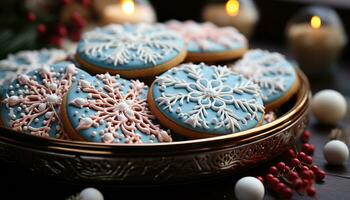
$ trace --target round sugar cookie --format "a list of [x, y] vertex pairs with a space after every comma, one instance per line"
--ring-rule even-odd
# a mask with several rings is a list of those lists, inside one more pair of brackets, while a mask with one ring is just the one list
[[118, 25], [113, 24], [93, 30], [83, 35], [82, 39], [79, 43], [77, 48], [76, 59], [82, 68], [94, 74], [103, 74], [107, 72], [111, 74], [119, 74], [124, 77], [130, 78], [153, 77], [181, 63], [186, 58], [186, 49], [184, 41], [175, 32], [168, 30], [163, 26], [157, 24], [153, 25], [141, 24], [130, 25], [132, 24]]
[[15, 78], [17, 74], [24, 73], [31, 71], [40, 67], [45, 64], [50, 65], [55, 63], [61, 61], [65, 60], [67, 58], [67, 54], [63, 51], [58, 49], [43, 49], [36, 51], [21, 51], [17, 53], [8, 55], [6, 59], [0, 61], [0, 85], [2, 85], [11, 82]]
[[9, 84], [5, 88], [5, 93], [6, 97], [1, 101], [1, 121], [3, 126], [20, 132], [38, 136], [67, 139], [67, 138], [63, 130], [61, 120], [59, 113], [63, 97], [75, 81], [82, 79], [90, 75], [83, 71], [75, 67], [75, 65], [69, 62], [62, 62], [48, 66], [50, 65], [45, 65], [40, 68], [25, 74], [20, 74]]
[[246, 53], [243, 58], [236, 63], [231, 65], [231, 69], [236, 72], [241, 74], [252, 81], [260, 87], [262, 97], [267, 111], [273, 110], [277, 108], [286, 102], [295, 94], [298, 89], [300, 83], [299, 78], [292, 64], [285, 59], [284, 56], [278, 53], [274, 53], [267, 51], [257, 49], [255, 50], [251, 50]]
[[173, 141], [166, 131], [161, 129], [155, 122], [155, 118], [150, 111], [147, 104], [146, 99], [148, 91], [148, 86], [137, 80], [126, 80], [119, 77], [119, 75], [113, 76], [107, 74], [101, 74], [79, 82], [73, 86], [66, 96], [62, 108], [62, 117], [65, 125], [65, 129], [69, 134], [70, 137], [76, 140], [107, 143], [124, 143], [131, 144], [148, 143], [169, 142]]
[[181, 22], [173, 20], [165, 24], [168, 28], [177, 32], [183, 37], [187, 45], [187, 49], [188, 53], [187, 56], [186, 61], [191, 62], [211, 62], [209, 63], [227, 61], [240, 58], [247, 50], [248, 46], [248, 42], [246, 38], [233, 27], [218, 27], [210, 22], [202, 23], [198, 23], [193, 21], [189, 21]]
[[174, 68], [157, 77], [155, 81], [152, 85], [148, 95], [148, 101], [152, 112], [164, 126], [179, 134], [189, 138], [203, 138], [212, 136], [216, 136], [239, 132], [253, 128], [262, 124], [264, 113], [264, 108], [262, 100], [259, 94], [258, 86], [239, 75], [231, 71], [227, 67], [215, 66], [209, 66], [202, 63], [200, 64], [184, 64]]

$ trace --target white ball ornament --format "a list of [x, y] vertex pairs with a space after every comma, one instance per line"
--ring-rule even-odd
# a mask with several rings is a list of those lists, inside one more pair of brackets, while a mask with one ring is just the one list
[[344, 164], [347, 160], [349, 156], [349, 150], [346, 144], [343, 142], [339, 140], [330, 140], [324, 147], [324, 151], [323, 149], [324, 156], [329, 165], [340, 165]]
[[315, 94], [312, 101], [312, 109], [315, 116], [321, 123], [330, 124], [335, 124], [346, 115], [347, 109], [347, 104], [346, 100], [343, 95], [338, 92], [334, 90], [326, 89], [328, 90], [323, 90]]
[[264, 186], [261, 181], [254, 177], [243, 177], [236, 183], [235, 188], [235, 194], [237, 199], [240, 200], [262, 200], [264, 196], [264, 192], [265, 192]]
[[104, 200], [104, 198], [101, 192], [98, 190], [94, 188], [87, 188], [83, 190], [82, 190], [79, 195], [78, 194], [80, 200]]

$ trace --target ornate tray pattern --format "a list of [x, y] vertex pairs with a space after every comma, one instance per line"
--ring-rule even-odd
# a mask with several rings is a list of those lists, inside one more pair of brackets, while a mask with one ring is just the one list
[[76, 142], [39, 138], [13, 132], [6, 129], [1, 129], [0, 142], [0, 160], [4, 163], [29, 170], [36, 174], [60, 181], [94, 184], [134, 185], [148, 184], [171, 184], [208, 179], [231, 174], [268, 160], [287, 149], [306, 128], [308, 120], [310, 98], [309, 85], [307, 80], [303, 74], [299, 72], [302, 82], [301, 87], [296, 95], [292, 109], [275, 121], [266, 125], [236, 134], [205, 139], [170, 143], [166, 144], [148, 144], [135, 146], [131, 145], [109, 145], [80, 142]]

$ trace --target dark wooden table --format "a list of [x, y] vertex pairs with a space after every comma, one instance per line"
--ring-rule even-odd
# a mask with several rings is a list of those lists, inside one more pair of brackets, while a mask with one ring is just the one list
[[[104, 188], [98, 187], [104, 194], [106, 200], [125, 199], [184, 199], [195, 200], [193, 199], [207, 200], [234, 199], [234, 189], [235, 181], [242, 176], [264, 174], [267, 167], [276, 161], [271, 162], [241, 174], [235, 176], [209, 182], [192, 184], [163, 187], [125, 188]], [[33, 199], [37, 200], [41, 199], [50, 200], [58, 199], [62, 200], [86, 187], [87, 186], [81, 186], [52, 182], [43, 178], [33, 176], [24, 172], [8, 168], [0, 163], [0, 199]], [[322, 150], [324, 145], [328, 139], [327, 137], [330, 131], [334, 127], [319, 125], [316, 120], [312, 118], [308, 129], [313, 133], [310, 142], [316, 146], [316, 151], [314, 155], [314, 159], [316, 164], [326, 171], [327, 175], [324, 183], [316, 184], [317, 192], [317, 199], [325, 199], [350, 200], [350, 161], [347, 161], [346, 165], [339, 167], [335, 167], [327, 166], [322, 154]], [[312, 83], [313, 91], [317, 91], [321, 89], [331, 88], [336, 89], [349, 97], [350, 95], [350, 67], [347, 62], [341, 63], [334, 79], [326, 82]], [[350, 114], [348, 117], [338, 124], [336, 128], [341, 128], [348, 136], [350, 129]], [[269, 190], [266, 191], [265, 199], [279, 199], [278, 196]], [[294, 193], [293, 199], [311, 199], [306, 196]], [[269, 47], [267, 49], [275, 49]]]

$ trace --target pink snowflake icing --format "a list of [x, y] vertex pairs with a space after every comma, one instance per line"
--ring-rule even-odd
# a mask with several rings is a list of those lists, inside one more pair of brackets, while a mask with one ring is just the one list
[[[52, 67], [46, 65], [39, 69], [33, 73], [23, 74], [19, 74], [16, 79], [17, 83], [9, 86], [9, 91], [6, 98], [3, 101], [9, 111], [8, 115], [10, 119], [8, 123], [9, 127], [14, 130], [28, 133], [32, 135], [47, 137], [67, 138], [63, 131], [59, 115], [58, 113], [63, 97], [69, 89], [72, 83], [76, 79], [77, 70], [74, 64], [68, 64], [66, 68], [61, 67], [59, 71]], [[52, 130], [53, 127], [56, 130]]]
[[98, 89], [88, 82], [83, 80], [79, 82], [78, 89], [85, 93], [88, 93], [88, 98], [77, 97], [70, 102], [70, 105], [80, 108], [86, 108], [95, 111], [92, 115], [80, 117], [79, 124], [74, 128], [78, 131], [86, 130], [92, 128], [97, 128], [101, 126], [106, 127], [99, 133], [96, 131], [91, 131], [91, 136], [95, 137], [99, 134], [101, 137], [101, 141], [105, 143], [111, 143], [115, 142], [120, 143], [143, 143], [142, 139], [143, 135], [149, 136], [155, 138], [160, 142], [170, 142], [172, 140], [168, 133], [152, 122], [155, 118], [150, 111], [147, 105], [146, 99], [143, 97], [147, 92], [147, 86], [143, 83], [137, 80], [136, 81], [132, 80], [128, 88], [124, 86], [125, 80], [120, 79], [119, 76], [112, 76], [108, 74], [98, 75], [95, 77], [103, 83], [102, 89]]

